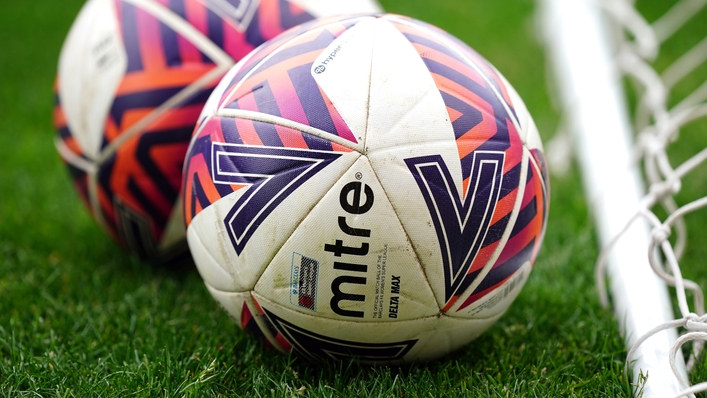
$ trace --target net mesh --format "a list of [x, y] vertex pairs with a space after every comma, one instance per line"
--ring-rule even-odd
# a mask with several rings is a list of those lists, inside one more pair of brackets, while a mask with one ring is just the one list
[[[639, 219], [644, 219], [652, 228], [650, 243], [647, 254], [652, 270], [672, 288], [677, 319], [659, 326], [639, 338], [628, 354], [627, 363], [632, 361], [636, 348], [656, 333], [666, 329], [677, 328], [679, 337], [670, 352], [670, 364], [683, 389], [677, 396], [694, 396], [695, 392], [707, 391], [707, 382], [698, 381], [692, 386], [677, 369], [676, 360], [684, 352], [688, 354], [687, 368], [689, 372], [705, 367], [699, 358], [707, 338], [707, 316], [704, 309], [704, 298], [700, 284], [683, 276], [688, 268], [699, 268], [699, 258], [704, 252], [704, 241], [699, 234], [699, 228], [704, 228], [704, 213], [697, 211], [707, 206], [707, 149], [704, 138], [701, 145], [698, 137], [707, 135], [707, 30], [696, 34], [694, 27], [703, 26], [707, 0], [680, 0], [650, 22], [639, 2], [628, 0], [604, 0], [599, 2], [607, 15], [616, 45], [615, 59], [619, 70], [626, 78], [629, 94], [635, 104], [633, 119], [636, 136], [633, 159], [641, 165], [648, 189], [633, 217], [624, 230]], [[620, 235], [602, 250], [596, 268], [597, 284], [603, 304], [608, 306], [609, 298], [604, 285], [607, 256], [613, 244], [620, 239]], [[688, 244], [690, 217], [697, 229]], [[682, 138], [681, 134], [695, 134], [697, 138]], [[678, 50], [683, 52], [676, 56], [671, 53]]]

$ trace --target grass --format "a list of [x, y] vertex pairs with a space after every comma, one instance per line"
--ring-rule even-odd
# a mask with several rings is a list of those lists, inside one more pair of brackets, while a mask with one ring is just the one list
[[[551, 213], [545, 243], [530, 280], [507, 314], [488, 332], [462, 350], [434, 363], [371, 368], [351, 363], [320, 365], [274, 353], [240, 331], [209, 295], [195, 269], [172, 270], [156, 268], [132, 258], [116, 246], [91, 219], [80, 202], [53, 147], [52, 86], [61, 43], [83, 1], [22, 0], [0, 2], [0, 174], [0, 396], [82, 397], [87, 396], [123, 397], [280, 396], [376, 396], [601, 397], [630, 396], [630, 385], [623, 375], [625, 351], [611, 312], [600, 308], [593, 286], [592, 269], [597, 247], [576, 169], [562, 179], [553, 179]], [[386, 10], [423, 19], [446, 29], [472, 45], [504, 73], [525, 100], [546, 140], [559, 124], [546, 90], [543, 52], [534, 35], [531, 0], [497, 2], [458, 0], [433, 3], [421, 0], [383, 0]]]

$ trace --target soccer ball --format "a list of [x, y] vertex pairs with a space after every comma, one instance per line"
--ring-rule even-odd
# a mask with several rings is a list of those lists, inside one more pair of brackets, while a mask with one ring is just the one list
[[257, 46], [287, 29], [320, 16], [349, 12], [374, 12], [379, 8], [374, 0], [352, 0], [333, 2], [313, 0], [90, 0], [83, 7], [66, 40], [59, 61], [54, 119], [58, 134], [56, 145], [84, 202], [96, 220], [121, 244], [140, 257], [165, 262], [186, 251], [184, 223], [178, 198], [181, 186], [183, 161], [197, 117], [210, 93], [227, 70]]
[[548, 178], [539, 134], [525, 106], [510, 84], [484, 59], [456, 38], [425, 23], [395, 15], [333, 18], [315, 21], [260, 49], [230, 70], [208, 100], [192, 139], [185, 163], [183, 193], [188, 245], [209, 291], [240, 325], [282, 352], [294, 351], [307, 358], [357, 359], [365, 363], [390, 364], [437, 358], [474, 340], [504, 313], [526, 282], [542, 241], [548, 209]]

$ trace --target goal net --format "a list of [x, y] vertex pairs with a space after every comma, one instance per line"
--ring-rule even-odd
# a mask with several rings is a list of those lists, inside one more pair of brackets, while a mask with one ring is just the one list
[[[695, 33], [694, 27], [704, 25], [707, 0], [682, 0], [652, 8], [631, 0], [541, 0], [539, 16], [566, 125], [573, 142], [590, 208], [595, 220], [602, 249], [596, 265], [597, 284], [603, 305], [612, 305], [628, 347], [627, 363], [636, 397], [683, 397], [707, 390], [707, 383], [696, 380], [692, 385], [688, 375], [700, 360], [700, 353], [707, 338], [707, 318], [704, 313], [704, 297], [699, 285], [683, 276], [689, 267], [699, 267], [700, 254], [692, 249], [706, 247], [704, 238], [704, 215], [699, 210], [707, 206], [707, 148], [705, 136], [707, 131], [707, 29]], [[687, 238], [689, 225], [697, 225], [698, 231]], [[659, 9], [661, 15], [650, 15], [655, 8]]]

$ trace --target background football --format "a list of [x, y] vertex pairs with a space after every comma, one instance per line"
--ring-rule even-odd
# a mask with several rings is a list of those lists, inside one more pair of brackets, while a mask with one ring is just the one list
[[358, 358], [369, 363], [392, 363], [435, 358], [468, 343], [492, 325], [505, 311], [524, 285], [542, 240], [548, 204], [548, 181], [539, 134], [521, 99], [505, 79], [485, 60], [451, 35], [422, 22], [392, 15], [317, 20], [257, 51], [230, 70], [207, 103], [190, 145], [185, 166], [184, 203], [188, 241], [192, 254], [210, 292], [242, 326], [282, 352], [296, 351], [309, 358]]
[[321, 1], [312, 0], [88, 0], [76, 20], [65, 42], [59, 61], [54, 118], [59, 135], [55, 145], [69, 169], [76, 187], [93, 216], [118, 242], [141, 257], [165, 262], [186, 250], [181, 207], [177, 203], [184, 157], [194, 125], [206, 99], [223, 74], [238, 60], [262, 43], [289, 28], [318, 16], [350, 12], [373, 12], [379, 9], [374, 0]]

